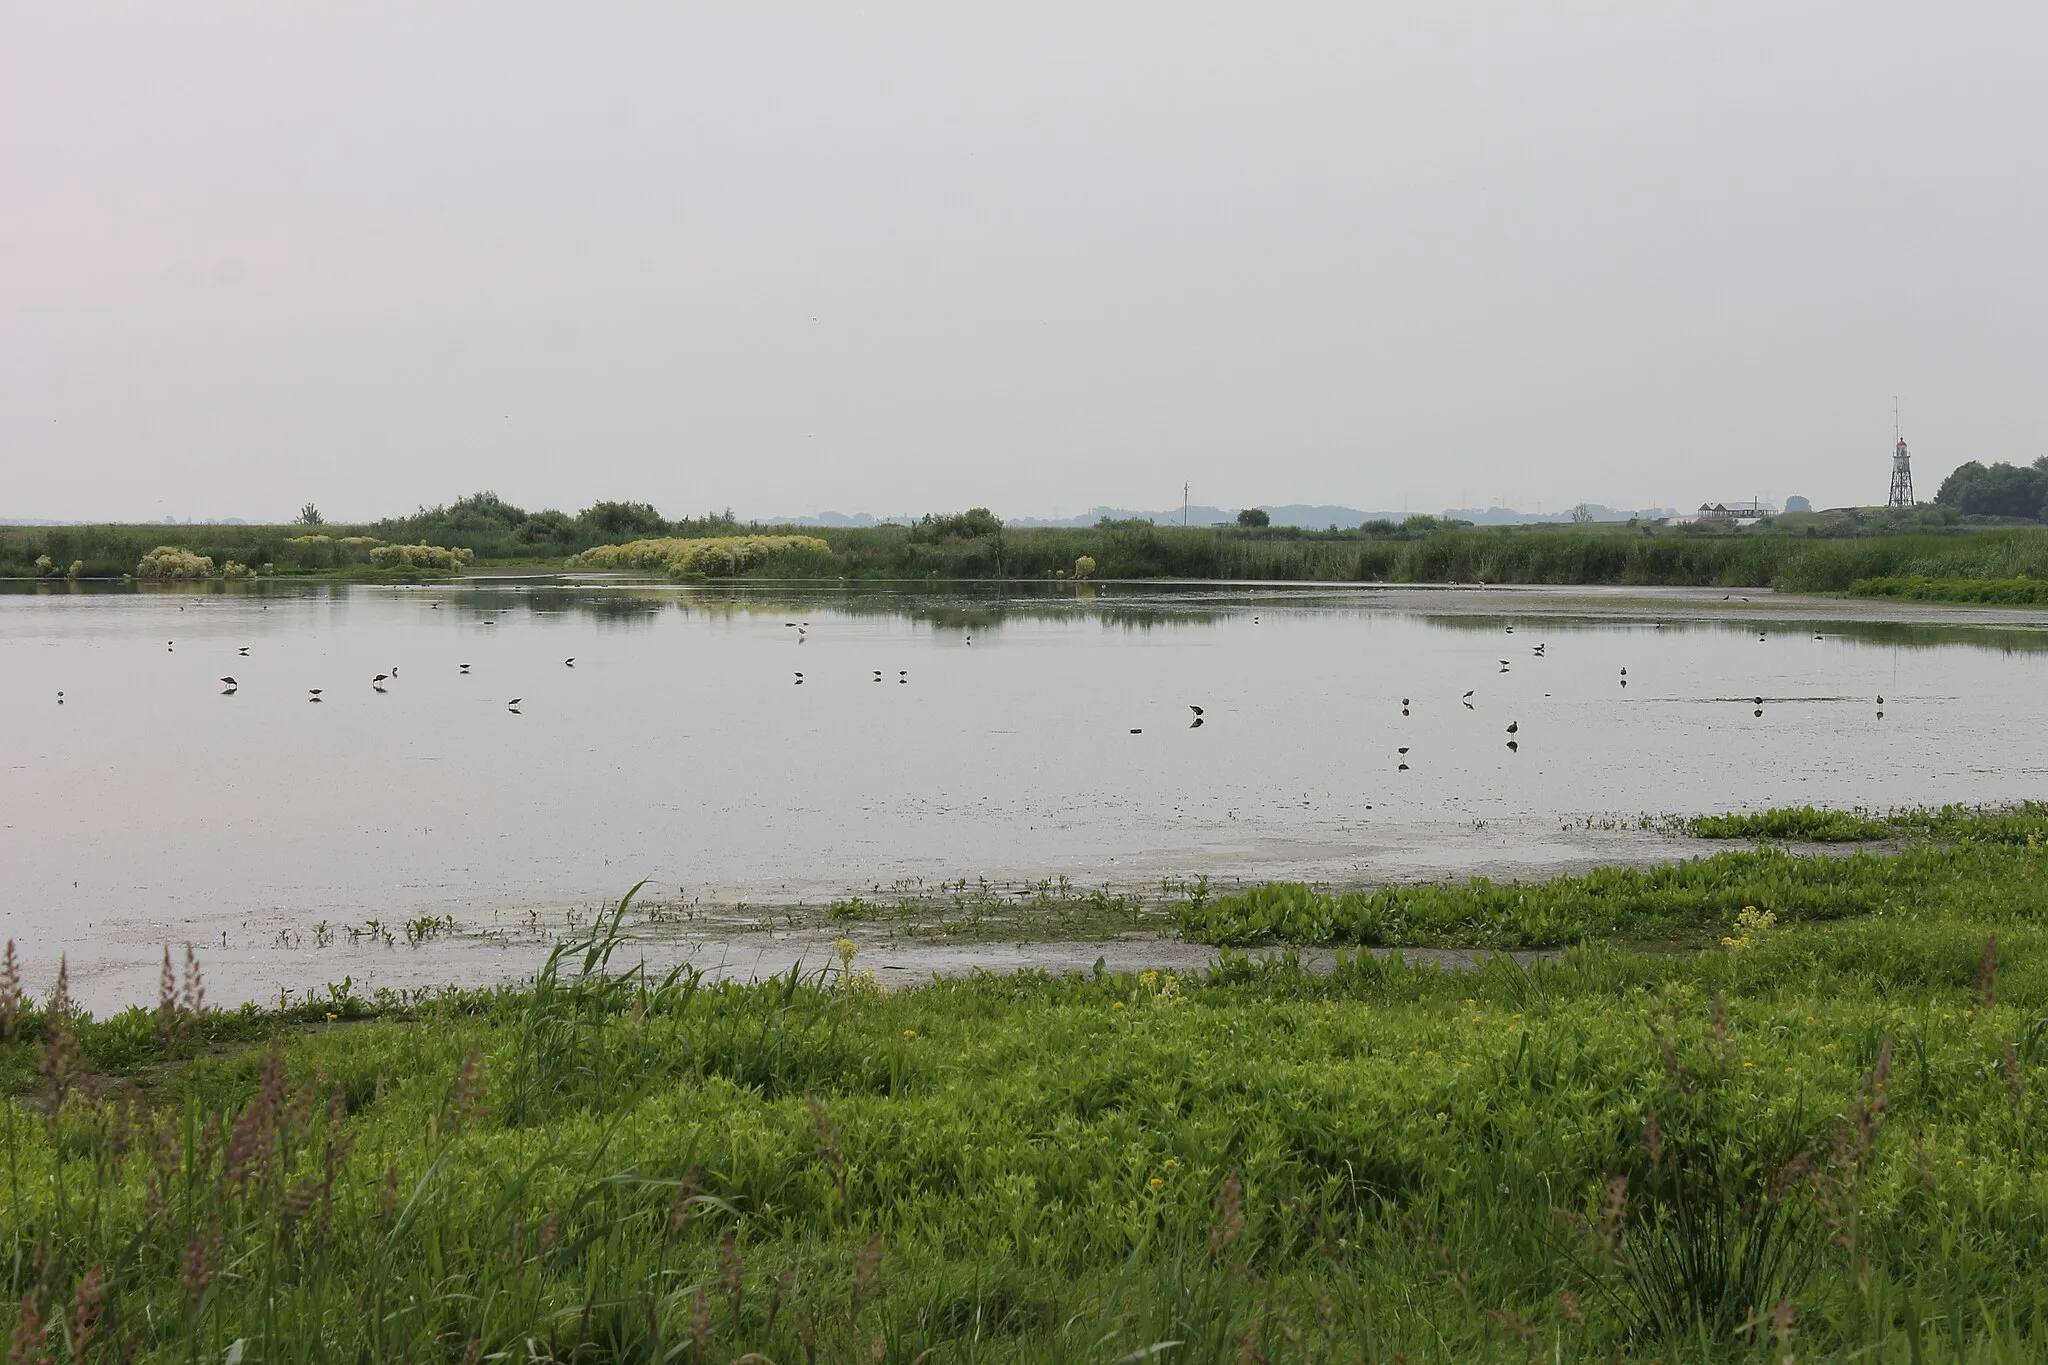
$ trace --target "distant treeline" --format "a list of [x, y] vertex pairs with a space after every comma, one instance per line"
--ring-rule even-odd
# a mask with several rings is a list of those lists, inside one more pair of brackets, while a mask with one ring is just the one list
[[145, 553], [160, 545], [176, 546], [224, 563], [231, 560], [257, 568], [296, 573], [310, 566], [288, 546], [293, 539], [320, 533], [337, 540], [365, 537], [396, 544], [423, 544], [468, 549], [480, 560], [501, 562], [558, 561], [594, 546], [650, 536], [716, 536], [742, 529], [729, 512], [670, 521], [646, 503], [599, 502], [573, 515], [553, 509], [529, 512], [483, 491], [445, 506], [422, 507], [412, 515], [359, 524], [328, 524], [310, 504], [292, 525], [99, 525], [0, 528], [0, 576], [33, 576], [39, 555], [59, 566], [82, 562], [82, 577], [114, 577], [133, 572]]
[[364, 526], [326, 526], [308, 519], [291, 526], [131, 526], [24, 527], [0, 529], [0, 574], [28, 578], [80, 563], [82, 577], [119, 577], [157, 546], [170, 545], [260, 571], [293, 572], [300, 567], [287, 542], [313, 532], [466, 549], [481, 563], [561, 564], [574, 553], [630, 541], [802, 533], [811, 540], [734, 571], [753, 578], [851, 580], [1043, 579], [1070, 575], [1084, 555], [1100, 580], [1153, 578], [1738, 587], [1842, 592], [1861, 580], [2048, 578], [2048, 529], [1965, 527], [1949, 507], [1853, 517], [1787, 516], [1763, 526], [1614, 524], [1477, 527], [1425, 517], [1371, 523], [1352, 531], [1310, 531], [1288, 527], [1178, 527], [1109, 519], [1088, 528], [1009, 528], [985, 509], [926, 517], [913, 524], [852, 528], [743, 525], [726, 513], [671, 521], [644, 503], [599, 503], [576, 514], [524, 511], [488, 493]]
[[1937, 504], [1971, 515], [2048, 521], [2048, 455], [2024, 467], [1998, 461], [1988, 466], [1975, 460], [1957, 467], [1943, 482], [1936, 496]]

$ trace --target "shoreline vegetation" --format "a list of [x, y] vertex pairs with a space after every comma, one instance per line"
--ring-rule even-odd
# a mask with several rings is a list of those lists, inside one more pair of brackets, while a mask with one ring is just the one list
[[289, 575], [408, 581], [491, 568], [625, 568], [683, 579], [856, 582], [1057, 581], [1077, 578], [1715, 587], [2002, 605], [2048, 605], [2048, 529], [1971, 521], [1947, 507], [1849, 514], [1787, 514], [1751, 528], [1709, 523], [1476, 526], [1424, 516], [1323, 531], [1271, 526], [1178, 527], [1142, 521], [1106, 521], [1086, 528], [1011, 528], [982, 508], [903, 524], [853, 528], [744, 525], [723, 514], [669, 521], [644, 503], [600, 503], [577, 514], [525, 511], [480, 493], [452, 504], [364, 526], [85, 526], [0, 528], [0, 576], [61, 581], [131, 576], [196, 579]]
[[[1185, 897], [1181, 926], [1289, 941], [1371, 941], [1397, 922], [1482, 945], [1540, 932], [1570, 946], [1559, 959], [1448, 971], [1360, 952], [1325, 972], [1227, 951], [1208, 973], [983, 974], [884, 991], [845, 941], [834, 966], [747, 985], [637, 968], [620, 930], [635, 894], [521, 986], [361, 1000], [344, 985], [280, 1010], [208, 1008], [199, 961], [166, 953], [159, 1005], [94, 1020], [56, 991], [31, 999], [9, 952], [0, 967], [0, 1088], [7, 1094], [0, 1215], [10, 1270], [0, 1322], [19, 1360], [1163, 1361], [2019, 1360], [2047, 1345], [2048, 939], [2048, 805], [1836, 813], [1808, 808], [1670, 822], [1698, 839], [1752, 841], [1649, 873], [1415, 888], [1380, 906], [1299, 888]], [[1786, 845], [1862, 844], [1846, 858]]]

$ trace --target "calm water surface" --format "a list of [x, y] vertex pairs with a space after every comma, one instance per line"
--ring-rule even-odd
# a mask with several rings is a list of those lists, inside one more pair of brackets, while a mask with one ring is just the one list
[[[142, 994], [165, 941], [206, 947], [234, 993], [262, 996], [355, 969], [277, 947], [279, 930], [438, 913], [486, 925], [612, 896], [645, 877], [665, 895], [764, 902], [818, 900], [909, 879], [1047, 877], [1132, 885], [1185, 874], [1367, 881], [1449, 873], [1538, 871], [1599, 854], [1601, 834], [1561, 828], [1600, 813], [1689, 812], [1793, 803], [1878, 805], [2041, 796], [2048, 748], [2037, 719], [2048, 673], [2048, 634], [2036, 616], [1690, 594], [1107, 588], [1089, 597], [701, 590], [597, 583], [413, 588], [269, 585], [251, 591], [0, 591], [0, 917], [40, 971], [66, 951], [90, 999]], [[402, 970], [365, 959], [356, 981], [507, 974], [505, 963], [445, 947]]]

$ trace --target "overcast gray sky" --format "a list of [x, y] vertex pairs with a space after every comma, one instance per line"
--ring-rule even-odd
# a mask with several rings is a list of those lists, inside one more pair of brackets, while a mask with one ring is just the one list
[[1896, 391], [1925, 498], [1953, 463], [2048, 453], [2048, 214], [2048, 5], [1772, 0], [1684, 4], [1434, 0], [1430, 3], [744, 4], [0, 2], [0, 516], [279, 516], [312, 498], [333, 518], [377, 516], [487, 486], [528, 507], [646, 498], [670, 514], [732, 505], [741, 515], [990, 506], [1014, 515], [1177, 503], [1319, 502], [1423, 510], [1482, 503], [1651, 505], [1801, 493], [1821, 504], [1883, 500]]

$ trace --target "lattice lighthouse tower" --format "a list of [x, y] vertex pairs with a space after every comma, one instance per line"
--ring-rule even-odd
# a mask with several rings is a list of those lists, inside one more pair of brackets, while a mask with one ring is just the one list
[[1911, 508], [1915, 503], [1907, 442], [1900, 436], [1897, 440], [1893, 457], [1891, 483], [1888, 506], [1896, 508]]

